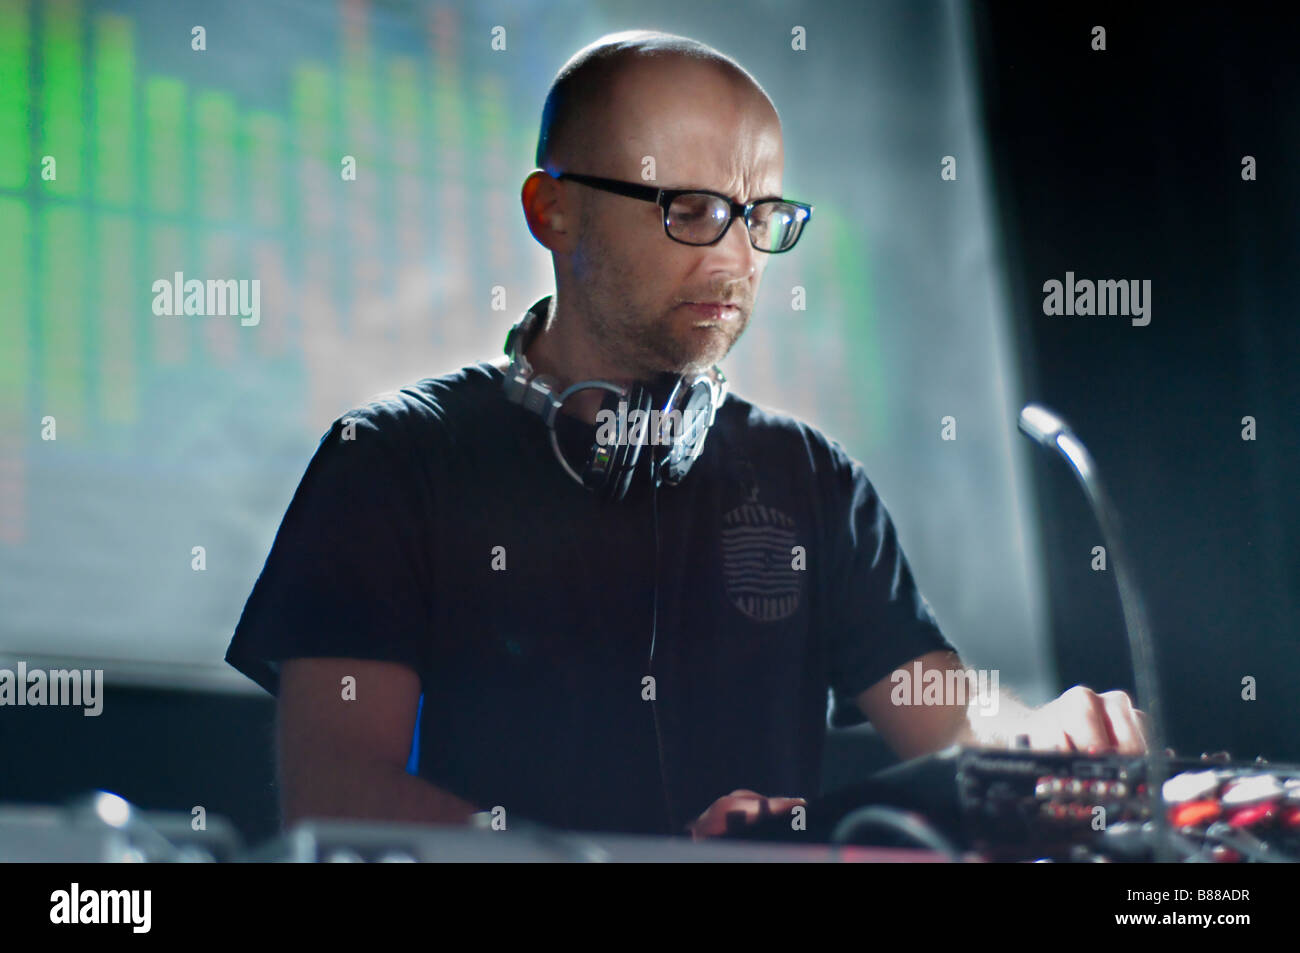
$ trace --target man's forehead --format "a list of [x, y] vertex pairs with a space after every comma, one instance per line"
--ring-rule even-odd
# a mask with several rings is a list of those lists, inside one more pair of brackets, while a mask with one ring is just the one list
[[738, 184], [751, 188], [779, 187], [784, 158], [779, 119], [765, 95], [740, 77], [733, 77], [712, 64], [674, 59], [638, 63], [622, 72], [611, 86], [611, 148], [620, 166], [639, 172], [647, 156], [654, 157], [656, 182], [721, 187]]

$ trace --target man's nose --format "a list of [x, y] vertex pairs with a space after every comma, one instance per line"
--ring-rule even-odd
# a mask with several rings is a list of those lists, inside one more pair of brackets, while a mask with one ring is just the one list
[[750, 242], [748, 228], [742, 217], [734, 219], [724, 237], [716, 245], [705, 248], [709, 254], [708, 270], [715, 274], [724, 274], [733, 279], [749, 278], [755, 275], [760, 268], [757, 258], [761, 253]]

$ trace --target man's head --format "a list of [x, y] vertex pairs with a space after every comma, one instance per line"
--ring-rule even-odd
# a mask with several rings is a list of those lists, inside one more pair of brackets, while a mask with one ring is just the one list
[[[711, 246], [682, 245], [665, 235], [662, 209], [654, 203], [551, 177], [563, 173], [576, 173], [667, 189], [698, 188], [724, 194], [741, 203], [780, 195], [784, 160], [780, 120], [768, 96], [743, 68], [712, 48], [683, 37], [641, 31], [610, 35], [581, 50], [560, 70], [546, 100], [536, 158], [539, 169], [524, 182], [522, 199], [531, 232], [553, 254], [560, 311], [581, 326], [576, 329], [604, 363], [632, 377], [647, 378], [660, 371], [691, 373], [723, 359], [748, 322], [768, 254], [752, 247], [744, 221], [736, 218], [721, 241]], [[689, 302], [727, 302], [738, 308], [720, 318], [687, 306]]]

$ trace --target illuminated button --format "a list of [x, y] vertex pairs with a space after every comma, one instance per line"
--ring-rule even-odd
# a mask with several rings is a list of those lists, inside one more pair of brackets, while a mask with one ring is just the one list
[[1234, 828], [1250, 827], [1271, 821], [1275, 815], [1274, 805], [1270, 803], [1261, 803], [1238, 809], [1228, 815], [1227, 822]]
[[1168, 803], [1179, 803], [1207, 798], [1217, 790], [1218, 784], [1216, 773], [1212, 770], [1195, 772], [1184, 772], [1165, 781], [1162, 790], [1164, 800]]
[[1225, 807], [1243, 806], [1264, 801], [1275, 800], [1282, 796], [1284, 789], [1277, 777], [1271, 774], [1264, 774], [1239, 779], [1231, 782], [1226, 786], [1222, 798]]
[[1218, 802], [1213, 800], [1200, 800], [1198, 801], [1184, 802], [1171, 808], [1169, 812], [1170, 823], [1173, 827], [1178, 828], [1201, 825], [1215, 819], [1222, 813], [1222, 809]]

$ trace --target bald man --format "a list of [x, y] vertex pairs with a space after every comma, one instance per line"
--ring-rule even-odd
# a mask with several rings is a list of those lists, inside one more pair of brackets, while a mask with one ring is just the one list
[[[995, 700], [899, 692], [900, 678], [924, 681], [966, 671], [915, 585], [890, 518], [859, 464], [813, 427], [728, 394], [718, 366], [746, 328], [771, 256], [792, 251], [813, 210], [782, 195], [784, 156], [780, 118], [765, 92], [739, 64], [701, 43], [663, 34], [637, 32], [608, 36], [577, 53], [559, 73], [546, 100], [536, 162], [520, 194], [528, 228], [553, 257], [556, 289], [511, 336], [512, 354], [386, 394], [336, 420], [310, 463], [239, 623], [226, 659], [277, 696], [283, 821], [315, 816], [462, 823], [485, 811], [508, 829], [512, 817], [580, 830], [710, 836], [725, 830], [727, 813], [784, 812], [818, 792], [828, 701], [868, 718], [900, 757], [918, 756], [958, 742], [1003, 745], [1023, 733], [1039, 748], [1144, 751], [1142, 717], [1125, 694], [1076, 688], [1036, 711], [1001, 693]], [[689, 464], [674, 472], [667, 449], [685, 431], [669, 428], [625, 473], [608, 464], [627, 429], [601, 430], [638, 395], [667, 412], [682, 393], [701, 393], [703, 442], [680, 441]], [[419, 706], [418, 767], [407, 771]]]

